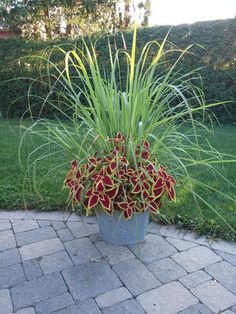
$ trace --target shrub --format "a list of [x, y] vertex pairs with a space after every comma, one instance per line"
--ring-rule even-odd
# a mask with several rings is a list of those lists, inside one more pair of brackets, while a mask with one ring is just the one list
[[[223, 20], [206, 22], [201, 22], [190, 25], [181, 25], [173, 27], [168, 38], [170, 49], [175, 47], [183, 49], [190, 44], [196, 44], [191, 51], [193, 53], [186, 54], [179, 64], [179, 70], [185, 73], [197, 68], [202, 68], [198, 71], [201, 75], [204, 88], [205, 97], [208, 102], [231, 100], [236, 101], [236, 58], [234, 50], [234, 38], [236, 31], [236, 19]], [[52, 42], [44, 42], [28, 41], [21, 39], [0, 39], [0, 66], [1, 70], [0, 75], [0, 88], [1, 98], [0, 109], [3, 115], [13, 117], [22, 115], [28, 107], [28, 102], [27, 98], [29, 85], [33, 83], [31, 89], [30, 94], [39, 96], [35, 98], [31, 98], [32, 110], [32, 114], [36, 117], [39, 113], [45, 116], [50, 117], [54, 115], [56, 111], [45, 106], [41, 109], [42, 101], [48, 93], [48, 87], [46, 83], [43, 88], [39, 81], [47, 83], [48, 78], [44, 77], [34, 83], [32, 79], [36, 79], [42, 74], [46, 74], [46, 65], [42, 66], [42, 58], [35, 59], [31, 56], [38, 55], [45, 55], [45, 49], [58, 45], [62, 45], [64, 49], [68, 51], [71, 47], [71, 43], [81, 47], [81, 40], [69, 41], [65, 38]], [[169, 26], [162, 26], [160, 27], [144, 28], [139, 30], [137, 55], [140, 55], [143, 48], [146, 43], [151, 40], [155, 40], [162, 41], [166, 34], [170, 28]], [[231, 106], [227, 106], [227, 111], [223, 106], [211, 109], [222, 122], [236, 122], [236, 107], [235, 101]], [[101, 63], [104, 67], [109, 64], [109, 52], [107, 48], [107, 38], [101, 37], [96, 43], [96, 49]], [[118, 33], [115, 41], [111, 38], [111, 48], [123, 46], [123, 37]], [[132, 41], [132, 34], [128, 32], [123, 35], [129, 49]], [[61, 58], [57, 55], [53, 61], [58, 67], [63, 66], [60, 62]], [[126, 76], [125, 65], [120, 69], [121, 81]], [[174, 61], [176, 56], [173, 54], [168, 57], [170, 64]], [[149, 54], [147, 62], [151, 60], [152, 54]], [[17, 80], [20, 76], [22, 80]]]

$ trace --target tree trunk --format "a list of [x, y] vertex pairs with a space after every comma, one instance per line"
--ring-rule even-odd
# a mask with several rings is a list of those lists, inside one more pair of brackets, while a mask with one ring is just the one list
[[132, 1], [128, 0], [125, 0], [124, 16], [124, 24], [123, 22], [124, 29], [127, 29], [130, 25], [131, 18], [130, 13], [130, 2]]
[[69, 22], [67, 22], [66, 27], [66, 36], [71, 37], [72, 33], [72, 24]]
[[52, 36], [50, 24], [49, 20], [50, 22], [49, 10], [47, 6], [44, 10], [45, 21], [44, 22], [45, 30], [46, 34], [46, 38], [51, 40], [52, 38]]

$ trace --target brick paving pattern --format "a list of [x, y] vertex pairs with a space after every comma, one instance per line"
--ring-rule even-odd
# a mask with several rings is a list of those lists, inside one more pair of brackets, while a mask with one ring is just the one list
[[75, 214], [59, 212], [13, 211], [9, 212], [0, 211], [0, 314], [50, 314], [142, 314], [204, 314], [219, 313], [232, 314], [236, 313], [236, 244], [223, 241], [210, 242], [204, 237], [198, 238], [194, 233], [176, 229], [172, 226], [160, 226], [152, 222], [149, 225], [148, 234], [144, 242], [137, 246], [120, 247], [103, 242], [99, 237], [96, 217], [81, 217]]

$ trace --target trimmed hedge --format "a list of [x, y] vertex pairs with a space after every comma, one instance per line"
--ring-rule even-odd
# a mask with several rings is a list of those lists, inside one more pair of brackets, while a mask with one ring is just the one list
[[[194, 45], [191, 50], [192, 54], [186, 55], [179, 65], [181, 71], [187, 72], [195, 68], [202, 68], [200, 72], [202, 77], [205, 95], [207, 102], [212, 102], [229, 100], [233, 100], [234, 104], [228, 105], [226, 109], [222, 106], [212, 109], [221, 122], [229, 123], [236, 122], [236, 58], [235, 47], [236, 19], [201, 22], [189, 25], [185, 24], [173, 27], [168, 38], [169, 41], [178, 47], [183, 49], [192, 44]], [[69, 47], [68, 43], [73, 44], [82, 45], [80, 40], [69, 41], [65, 38], [52, 42], [42, 42], [28, 41], [18, 38], [13, 38], [9, 39], [0, 39], [0, 110], [4, 116], [14, 117], [21, 116], [28, 107], [27, 95], [30, 84], [34, 78], [45, 72], [45, 68], [41, 67], [41, 61], [36, 59], [32, 59], [32, 55], [38, 55], [43, 54], [46, 48], [61, 44]], [[155, 40], [162, 41], [171, 26], [161, 26], [159, 27], [143, 28], [138, 31], [138, 52], [139, 54], [143, 47], [149, 40]], [[107, 63], [108, 58], [107, 39], [103, 37], [97, 41], [97, 50], [103, 66]], [[48, 91], [46, 87], [39, 83], [35, 83], [32, 87], [32, 93], [45, 97]], [[40, 112], [41, 105], [40, 101], [32, 98], [32, 104], [34, 104], [33, 114], [36, 115]], [[45, 106], [42, 113], [49, 117], [54, 115], [53, 109]], [[129, 48], [132, 40], [132, 33], [128, 32], [124, 35]], [[122, 40], [121, 36], [117, 36], [116, 41], [118, 46], [122, 46]], [[55, 61], [60, 67], [61, 55], [55, 56]], [[19, 59], [26, 56], [31, 58]]]

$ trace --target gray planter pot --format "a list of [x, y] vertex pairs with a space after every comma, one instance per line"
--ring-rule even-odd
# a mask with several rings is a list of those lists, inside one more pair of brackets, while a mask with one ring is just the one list
[[105, 241], [113, 244], [120, 245], [133, 245], [142, 242], [145, 238], [147, 231], [148, 224], [149, 220], [149, 212], [140, 213], [134, 214], [130, 220], [124, 220], [121, 214], [121, 211], [114, 211], [113, 216], [111, 216], [101, 211], [96, 211], [100, 233], [101, 238]]

